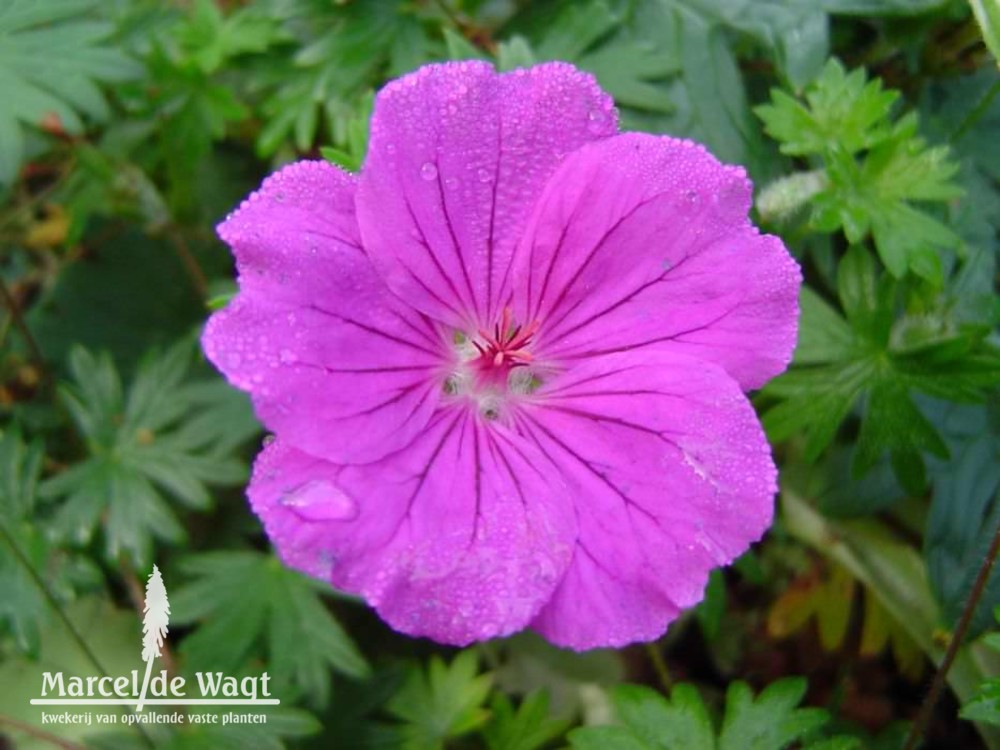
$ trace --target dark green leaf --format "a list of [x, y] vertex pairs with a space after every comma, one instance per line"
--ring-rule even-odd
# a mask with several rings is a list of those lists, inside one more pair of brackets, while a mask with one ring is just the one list
[[58, 127], [70, 133], [79, 134], [84, 127], [80, 114], [99, 120], [107, 119], [109, 113], [106, 101], [97, 84], [125, 81], [136, 76], [141, 68], [106, 39], [113, 29], [109, 24], [95, 20], [91, 11], [101, 6], [97, 0], [39, 4], [28, 0], [0, 0], [0, 88], [4, 93], [4, 105], [0, 113], [0, 187], [13, 181], [24, 154], [24, 126], [39, 126], [45, 118], [54, 118]]
[[103, 527], [107, 556], [113, 560], [126, 551], [140, 568], [150, 564], [153, 538], [176, 542], [185, 536], [166, 497], [192, 508], [205, 509], [212, 499], [207, 485], [231, 485], [246, 479], [246, 465], [229, 453], [251, 434], [246, 401], [230, 397], [221, 383], [215, 383], [207, 395], [213, 406], [205, 410], [205, 389], [186, 381], [193, 355], [191, 341], [182, 341], [164, 354], [144, 361], [127, 392], [123, 391], [120, 376], [107, 354], [95, 357], [82, 348], [73, 349], [69, 363], [75, 383], [61, 388], [60, 396], [87, 445], [87, 458], [43, 483], [42, 492], [46, 498], [62, 498], [55, 515], [55, 528], [61, 537], [81, 543], [88, 540], [99, 523]]
[[[995, 395], [989, 409], [962, 405], [934, 404], [930, 412], [948, 440], [951, 456], [949, 461], [931, 461], [930, 468], [933, 496], [924, 547], [931, 585], [942, 607], [942, 620], [950, 627], [957, 621], [1000, 520], [1000, 423]], [[1000, 576], [994, 571], [974, 616], [970, 632], [973, 637], [987, 628], [992, 623], [991, 612], [1000, 602]]]
[[284, 567], [274, 557], [248, 552], [213, 552], [186, 559], [182, 567], [195, 579], [171, 596], [172, 620], [184, 624], [202, 623], [184, 642], [181, 649], [198, 669], [234, 671], [242, 667], [250, 655], [266, 650], [276, 690], [292, 687], [301, 691], [314, 706], [321, 707], [329, 701], [330, 669], [355, 677], [366, 677], [370, 668], [357, 648], [317, 595], [313, 585], [301, 575]]

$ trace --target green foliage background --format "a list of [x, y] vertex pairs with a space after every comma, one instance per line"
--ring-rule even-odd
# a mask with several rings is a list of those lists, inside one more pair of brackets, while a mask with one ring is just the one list
[[[995, 58], [1000, 6], [994, 0], [462, 0], [0, 0], [0, 655], [0, 746], [120, 748], [302, 747], [527, 750], [570, 746], [580, 749], [900, 748], [934, 664], [939, 663], [1000, 520], [1000, 354], [997, 260], [1000, 213], [1000, 79]], [[241, 496], [262, 434], [244, 397], [221, 382], [196, 349], [199, 326], [233, 291], [231, 260], [212, 228], [269, 170], [300, 156], [324, 157], [354, 170], [363, 162], [373, 92], [386, 80], [433, 60], [484, 58], [504, 69], [563, 59], [594, 73], [619, 106], [622, 127], [699, 139], [724, 161], [745, 164], [755, 182], [757, 223], [782, 236], [805, 270], [799, 345], [792, 368], [753, 397], [783, 472], [774, 531], [729, 571], [714, 573], [704, 602], [656, 644], [576, 656], [524, 635], [456, 652], [393, 634], [358, 602], [280, 566]], [[41, 726], [37, 698], [43, 669], [87, 676], [139, 670], [142, 585], [155, 560], [163, 573], [173, 604], [166, 668], [182, 676], [212, 669], [247, 677], [267, 672], [281, 701], [262, 726]], [[1000, 671], [993, 608], [1000, 605], [1000, 575], [991, 576], [948, 680], [954, 698], [940, 704], [929, 729], [929, 746], [1000, 748]], [[859, 709], [858, 694], [888, 703], [879, 715]], [[875, 673], [882, 696], [863, 692]]]

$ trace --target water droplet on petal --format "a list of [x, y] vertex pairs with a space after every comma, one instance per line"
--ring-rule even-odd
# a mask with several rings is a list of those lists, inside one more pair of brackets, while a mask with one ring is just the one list
[[480, 182], [485, 183], [492, 181], [492, 175], [489, 170], [485, 169], [478, 169], [478, 178]]
[[425, 162], [420, 169], [420, 177], [426, 181], [432, 181], [438, 176], [438, 168], [432, 162]]
[[332, 483], [325, 480], [312, 480], [285, 494], [280, 500], [281, 504], [306, 521], [349, 521], [357, 517], [359, 510], [356, 502]]
[[588, 114], [588, 118], [587, 129], [591, 134], [598, 135], [606, 131], [607, 114], [599, 110], [591, 110]]
[[682, 191], [676, 199], [677, 208], [683, 213], [694, 213], [699, 207], [701, 203], [701, 196], [698, 191], [691, 189], [687, 189]]

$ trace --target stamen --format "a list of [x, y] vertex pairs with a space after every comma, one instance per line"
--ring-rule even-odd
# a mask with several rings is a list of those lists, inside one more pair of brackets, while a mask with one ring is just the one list
[[537, 320], [525, 325], [513, 323], [513, 314], [509, 307], [502, 311], [500, 320], [493, 325], [492, 337], [484, 328], [478, 331], [481, 341], [473, 342], [480, 355], [478, 367], [481, 375], [500, 378], [505, 376], [511, 368], [527, 366], [534, 358], [528, 347], [539, 326]]

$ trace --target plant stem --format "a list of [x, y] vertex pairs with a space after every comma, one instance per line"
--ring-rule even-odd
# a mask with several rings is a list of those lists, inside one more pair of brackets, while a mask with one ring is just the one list
[[2, 714], [0, 714], [0, 726], [7, 725], [30, 736], [47, 743], [55, 747], [63, 748], [63, 750], [84, 750], [84, 746], [64, 739], [56, 735], [33, 726], [27, 723]]
[[36, 363], [42, 371], [43, 375], [47, 373], [45, 362], [40, 347], [24, 320], [19, 306], [13, 295], [2, 278], [0, 278], [0, 296], [8, 309], [14, 326], [18, 329], [28, 346], [32, 356]]
[[[101, 676], [108, 676], [108, 672], [103, 667], [96, 655], [86, 642], [48, 586], [35, 569], [27, 557], [18, 545], [4, 523], [0, 522], [0, 535], [11, 550], [18, 563], [22, 565], [51, 608], [54, 610], [75, 643]], [[148, 747], [153, 748], [153, 743], [145, 727], [139, 723], [134, 726], [144, 742]], [[4, 721], [27, 731], [31, 731], [27, 727], [6, 717], [0, 717]], [[66, 746], [76, 748], [76, 744]], [[40, 730], [33, 730], [36, 734]]]
[[191, 251], [183, 235], [177, 226], [171, 225], [166, 229], [166, 236], [174, 248], [185, 269], [198, 296], [202, 300], [206, 299], [208, 292], [207, 281], [201, 268]]
[[99, 673], [104, 677], [108, 674], [98, 659], [69, 618], [64, 609], [41, 577], [34, 568], [30, 561], [19, 547], [4, 524], [0, 522], [0, 534], [4, 539], [14, 555], [27, 572], [50, 606], [58, 616], [68, 631], [72, 639]]
[[949, 142], [953, 144], [958, 141], [979, 121], [989, 108], [996, 97], [1000, 92], [1000, 81], [996, 81], [984, 94], [979, 100], [976, 105], [963, 120], [959, 126], [949, 138]]
[[914, 750], [923, 734], [934, 710], [949, 670], [957, 655], [986, 586], [1000, 548], [1000, 525], [998, 525], [984, 560], [981, 565], [956, 627], [951, 637], [946, 651], [932, 682], [927, 695], [904, 743], [904, 750]]
[[673, 686], [673, 682], [670, 676], [669, 670], [657, 644], [655, 643], [646, 643], [646, 649], [662, 687], [668, 695], [671, 691]]

